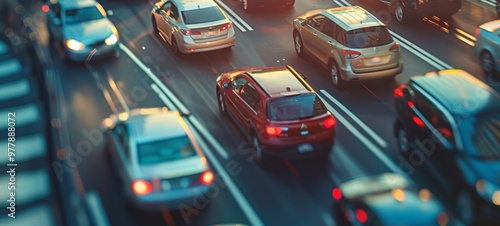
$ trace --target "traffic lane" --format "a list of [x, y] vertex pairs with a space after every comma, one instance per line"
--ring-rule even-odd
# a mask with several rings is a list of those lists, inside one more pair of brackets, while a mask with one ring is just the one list
[[[84, 142], [89, 140], [93, 145], [89, 154], [85, 154], [77, 161], [86, 190], [98, 190], [102, 199], [112, 225], [140, 225], [152, 218], [155, 225], [167, 224], [171, 225], [200, 224], [218, 224], [222, 222], [246, 222], [245, 218], [227, 190], [221, 191], [218, 196], [210, 200], [210, 205], [199, 212], [194, 212], [197, 216], [182, 215], [179, 211], [174, 211], [168, 215], [166, 211], [161, 215], [144, 216], [136, 211], [126, 208], [125, 199], [120, 195], [123, 187], [107, 158], [106, 151], [101, 141], [99, 128], [100, 122], [114, 112], [110, 110], [110, 104], [117, 105], [126, 104], [128, 109], [150, 107], [162, 107], [163, 104], [151, 88], [143, 85], [153, 83], [145, 74], [136, 67], [130, 67], [131, 63], [123, 52], [122, 57], [112, 60], [93, 62], [89, 65], [81, 64], [64, 65], [60, 61], [61, 77], [66, 100], [66, 110], [68, 117], [68, 129], [73, 150], [80, 152], [79, 148], [85, 151]], [[103, 97], [103, 93], [98, 86], [103, 86], [106, 91], [111, 94], [111, 101], [107, 102]], [[96, 72], [99, 82], [92, 74]], [[220, 212], [223, 208], [231, 211]], [[126, 83], [132, 79], [135, 83]], [[119, 95], [125, 102], [120, 102]], [[124, 215], [131, 216], [131, 219], [124, 217]], [[202, 202], [195, 199], [193, 202]]]

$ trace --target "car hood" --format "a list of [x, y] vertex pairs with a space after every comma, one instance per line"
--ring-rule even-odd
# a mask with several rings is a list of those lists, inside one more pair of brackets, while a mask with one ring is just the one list
[[325, 11], [325, 9], [315, 9], [317, 10], [312, 10], [308, 11], [303, 14], [300, 15], [296, 17], [296, 19], [303, 20], [304, 20], [308, 17], [312, 15], [316, 14], [320, 12]]
[[477, 158], [472, 158], [469, 156], [467, 156], [466, 159], [462, 159], [458, 161], [462, 168], [466, 178], [469, 179], [472, 184], [475, 184], [479, 179], [483, 179], [500, 187], [500, 160], [488, 160]]
[[205, 164], [199, 156], [194, 156], [189, 158], [174, 161], [170, 162], [166, 162], [149, 166], [141, 166], [140, 168], [141, 178], [157, 178], [157, 177], [165, 179], [186, 176], [201, 173], [208, 169], [207, 165]]
[[81, 23], [69, 24], [64, 27], [63, 33], [66, 39], [74, 39], [83, 43], [86, 44], [92, 43], [98, 41], [102, 41], [109, 37], [113, 33], [113, 29], [114, 25], [106, 18], [103, 19], [90, 21]]

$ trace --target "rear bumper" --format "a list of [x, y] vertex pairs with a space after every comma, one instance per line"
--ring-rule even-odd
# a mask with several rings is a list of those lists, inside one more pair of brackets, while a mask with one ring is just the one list
[[186, 206], [192, 206], [196, 207], [199, 203], [203, 203], [210, 198], [205, 197], [210, 187], [210, 186], [199, 186], [195, 187], [179, 190], [160, 192], [152, 193], [147, 195], [141, 196], [135, 195], [135, 194], [131, 197], [131, 201], [134, 206], [140, 209], [151, 211], [161, 211], [162, 209], [175, 210], [181, 209]]
[[394, 77], [402, 72], [404, 67], [404, 64], [402, 60], [400, 60], [397, 66], [392, 68], [378, 71], [368, 72], [358, 73], [354, 72], [350, 66], [341, 69], [341, 75], [345, 81], [360, 81], [376, 79]]
[[234, 29], [231, 29], [231, 30], [226, 38], [220, 40], [209, 42], [196, 43], [190, 38], [183, 38], [181, 43], [178, 44], [179, 51], [185, 54], [210, 51], [222, 49], [234, 46], [235, 42], [235, 34]]
[[[331, 133], [326, 133], [322, 135], [317, 139], [313, 140], [309, 139], [300, 140], [296, 139], [289, 141], [272, 140], [269, 142], [262, 144], [264, 153], [263, 153], [266, 157], [281, 158], [292, 159], [306, 157], [312, 157], [317, 156], [326, 155], [331, 152], [334, 144], [334, 136], [335, 132], [334, 131]], [[309, 151], [299, 150], [299, 146], [304, 145], [310, 144], [312, 146], [312, 150]]]

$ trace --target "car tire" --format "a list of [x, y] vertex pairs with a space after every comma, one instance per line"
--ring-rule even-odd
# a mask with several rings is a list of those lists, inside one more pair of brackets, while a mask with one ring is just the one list
[[152, 24], [153, 30], [155, 34], [158, 34], [159, 31], [157, 25], [156, 21], [154, 16], [152, 16]]
[[174, 36], [172, 36], [171, 42], [171, 46], [170, 44], [173, 53], [177, 56], [181, 56], [182, 54], [179, 49], [178, 46], [178, 44]]
[[331, 60], [331, 61], [329, 64], [329, 75], [333, 85], [337, 88], [343, 88], [345, 85], [345, 81], [341, 79], [340, 71], [338, 65], [335, 61]]
[[458, 187], [462, 187], [462, 189], [458, 190], [456, 197], [456, 201], [455, 205], [457, 212], [457, 214], [461, 221], [466, 225], [475, 225], [476, 221], [477, 221], [479, 212], [477, 207], [478, 207], [473, 195], [468, 189], [463, 189], [463, 185]]
[[404, 156], [409, 156], [412, 150], [410, 143], [411, 140], [408, 134], [408, 133], [401, 124], [398, 124], [396, 128], [396, 134], [397, 146], [399, 153], [403, 155]]
[[296, 53], [300, 56], [304, 56], [304, 51], [303, 44], [301, 36], [298, 31], [294, 31], [294, 44]]
[[258, 164], [262, 166], [267, 166], [268, 160], [264, 153], [264, 151], [262, 148], [261, 142], [256, 134], [256, 132], [252, 132], [251, 137], [251, 139], [252, 145], [255, 151], [255, 155], [256, 157], [255, 159]]
[[489, 51], [485, 50], [483, 50], [480, 55], [480, 59], [481, 67], [483, 71], [486, 75], [493, 75], [495, 72], [495, 68], [494, 61], [493, 57]]
[[217, 96], [219, 112], [224, 116], [225, 116], [227, 115], [227, 111], [225, 103], [224, 96], [223, 96], [221, 91], [218, 87], [217, 89]]
[[406, 15], [406, 11], [404, 6], [399, 2], [395, 4], [394, 11], [394, 15], [397, 21], [401, 24], [407, 24], [409, 20], [409, 19]]

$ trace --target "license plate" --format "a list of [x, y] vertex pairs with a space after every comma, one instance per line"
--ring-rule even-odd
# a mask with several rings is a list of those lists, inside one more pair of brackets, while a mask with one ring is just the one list
[[371, 57], [371, 62], [374, 63], [381, 63], [382, 59], [379, 57], [373, 57], [372, 59]]
[[302, 144], [298, 146], [298, 150], [300, 153], [309, 152], [313, 150], [313, 146], [309, 143], [305, 143], [307, 144]]
[[215, 36], [215, 31], [210, 31], [206, 32], [206, 37], [211, 37]]

